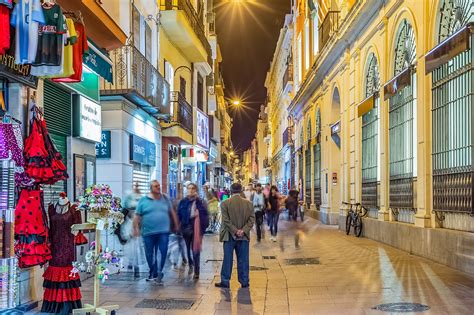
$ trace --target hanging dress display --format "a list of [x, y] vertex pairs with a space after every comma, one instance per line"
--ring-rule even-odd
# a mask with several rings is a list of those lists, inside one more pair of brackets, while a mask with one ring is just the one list
[[31, 179], [33, 179], [36, 184], [49, 184], [51, 185], [57, 182], [68, 178], [66, 167], [62, 161], [62, 158], [56, 147], [50, 137], [47, 129], [46, 122], [41, 114], [37, 114], [32, 121], [31, 129], [31, 133], [25, 141], [24, 155], [26, 160], [26, 172]]
[[19, 200], [15, 210], [15, 253], [18, 258], [20, 268], [25, 268], [38, 265], [43, 265], [51, 259], [51, 251], [49, 247], [49, 241], [46, 214], [43, 205], [42, 190], [34, 190], [22, 189]]
[[23, 145], [23, 141], [21, 129], [21, 125], [12, 123], [0, 123], [0, 159], [12, 159], [15, 163], [15, 182], [17, 186], [29, 186], [32, 182], [25, 172], [24, 168]]
[[81, 212], [77, 210], [76, 206], [69, 203], [63, 206], [57, 203], [49, 206], [48, 211], [50, 222], [50, 229], [52, 258], [43, 276], [44, 280], [43, 287], [45, 288], [41, 312], [52, 313], [68, 314], [74, 309], [82, 307], [80, 285], [81, 287], [80, 277], [79, 273], [72, 273], [72, 263], [75, 257], [75, 251], [74, 236], [71, 232], [71, 225], [81, 223]]

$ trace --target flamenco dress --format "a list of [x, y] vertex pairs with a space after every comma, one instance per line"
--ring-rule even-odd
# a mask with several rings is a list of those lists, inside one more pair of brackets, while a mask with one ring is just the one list
[[80, 277], [79, 273], [72, 273], [72, 263], [75, 257], [75, 249], [74, 236], [71, 232], [71, 225], [82, 223], [81, 215], [76, 206], [70, 205], [69, 203], [65, 206], [67, 210], [64, 214], [61, 210], [62, 207], [57, 204], [49, 206], [48, 211], [50, 222], [50, 228], [52, 259], [50, 260], [49, 265], [43, 275], [44, 281], [43, 285], [44, 291], [43, 302], [41, 312], [48, 313], [53, 313], [68, 314], [74, 309], [82, 307], [80, 285], [81, 287]]
[[14, 227], [15, 235], [15, 253], [18, 258], [18, 263], [20, 268], [25, 268], [38, 265], [43, 265], [51, 259], [51, 251], [49, 247], [49, 238], [47, 224], [47, 220], [43, 205], [42, 190], [34, 190], [22, 189], [19, 200], [15, 209], [15, 223]]
[[23, 141], [21, 128], [21, 124], [0, 123], [0, 159], [12, 159], [15, 163], [15, 182], [16, 186], [30, 186], [32, 181], [31, 180], [26, 173], [24, 167], [25, 164], [23, 154]]

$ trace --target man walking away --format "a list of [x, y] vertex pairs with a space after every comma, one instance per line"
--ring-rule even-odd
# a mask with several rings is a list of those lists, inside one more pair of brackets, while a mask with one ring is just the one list
[[265, 197], [262, 191], [262, 187], [260, 183], [259, 182], [256, 186], [256, 191], [254, 195], [253, 196], [253, 200], [252, 200], [255, 213], [256, 226], [257, 240], [259, 242], [261, 241], [262, 233], [263, 218], [264, 214], [265, 206]]
[[[151, 281], [155, 280], [161, 282], [163, 275], [163, 268], [166, 262], [170, 230], [171, 217], [176, 228], [178, 224], [176, 215], [172, 208], [169, 198], [162, 193], [160, 183], [155, 180], [151, 182], [149, 194], [140, 199], [135, 213], [134, 224], [134, 232], [135, 236], [142, 235], [144, 241], [146, 258], [150, 271], [147, 281]], [[160, 265], [158, 268], [157, 255], [159, 249], [161, 256]]]
[[237, 258], [238, 280], [243, 288], [249, 287], [249, 249], [250, 233], [255, 221], [255, 215], [252, 203], [241, 197], [242, 189], [242, 185], [238, 183], [234, 183], [231, 187], [232, 197], [221, 204], [222, 220], [222, 224], [219, 238], [223, 245], [224, 257], [221, 272], [221, 282], [215, 284], [216, 287], [223, 288], [229, 288], [233, 264], [233, 253], [235, 250]]

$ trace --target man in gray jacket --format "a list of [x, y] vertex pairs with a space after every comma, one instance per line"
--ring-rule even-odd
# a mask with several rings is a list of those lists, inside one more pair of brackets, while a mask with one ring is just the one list
[[224, 257], [221, 272], [221, 282], [215, 284], [216, 287], [223, 288], [229, 288], [232, 271], [233, 261], [233, 253], [235, 249], [237, 258], [238, 280], [243, 289], [249, 287], [249, 252], [250, 232], [255, 222], [255, 215], [252, 203], [241, 196], [242, 190], [242, 185], [234, 182], [231, 186], [232, 197], [221, 203], [222, 222], [219, 239], [223, 243]]

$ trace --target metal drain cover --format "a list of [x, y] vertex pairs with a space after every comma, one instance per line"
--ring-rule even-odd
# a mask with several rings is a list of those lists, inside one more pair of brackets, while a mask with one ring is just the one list
[[145, 299], [137, 304], [136, 303], [135, 308], [146, 308], [164, 310], [190, 310], [194, 304], [196, 300], [180, 299], [176, 299], [171, 298], [167, 299]]
[[254, 266], [250, 266], [249, 269], [251, 271], [264, 271], [269, 269], [265, 267]]
[[430, 309], [430, 307], [429, 306], [417, 303], [407, 303], [402, 302], [398, 303], [391, 303], [381, 304], [374, 307], [371, 309], [378, 310], [385, 312], [405, 313], [414, 312], [422, 312]]
[[316, 265], [320, 264], [319, 258], [315, 257], [311, 258], [298, 258], [286, 259], [286, 264], [289, 265]]
[[276, 256], [262, 256], [263, 259], [272, 260], [272, 259], [276, 259]]

